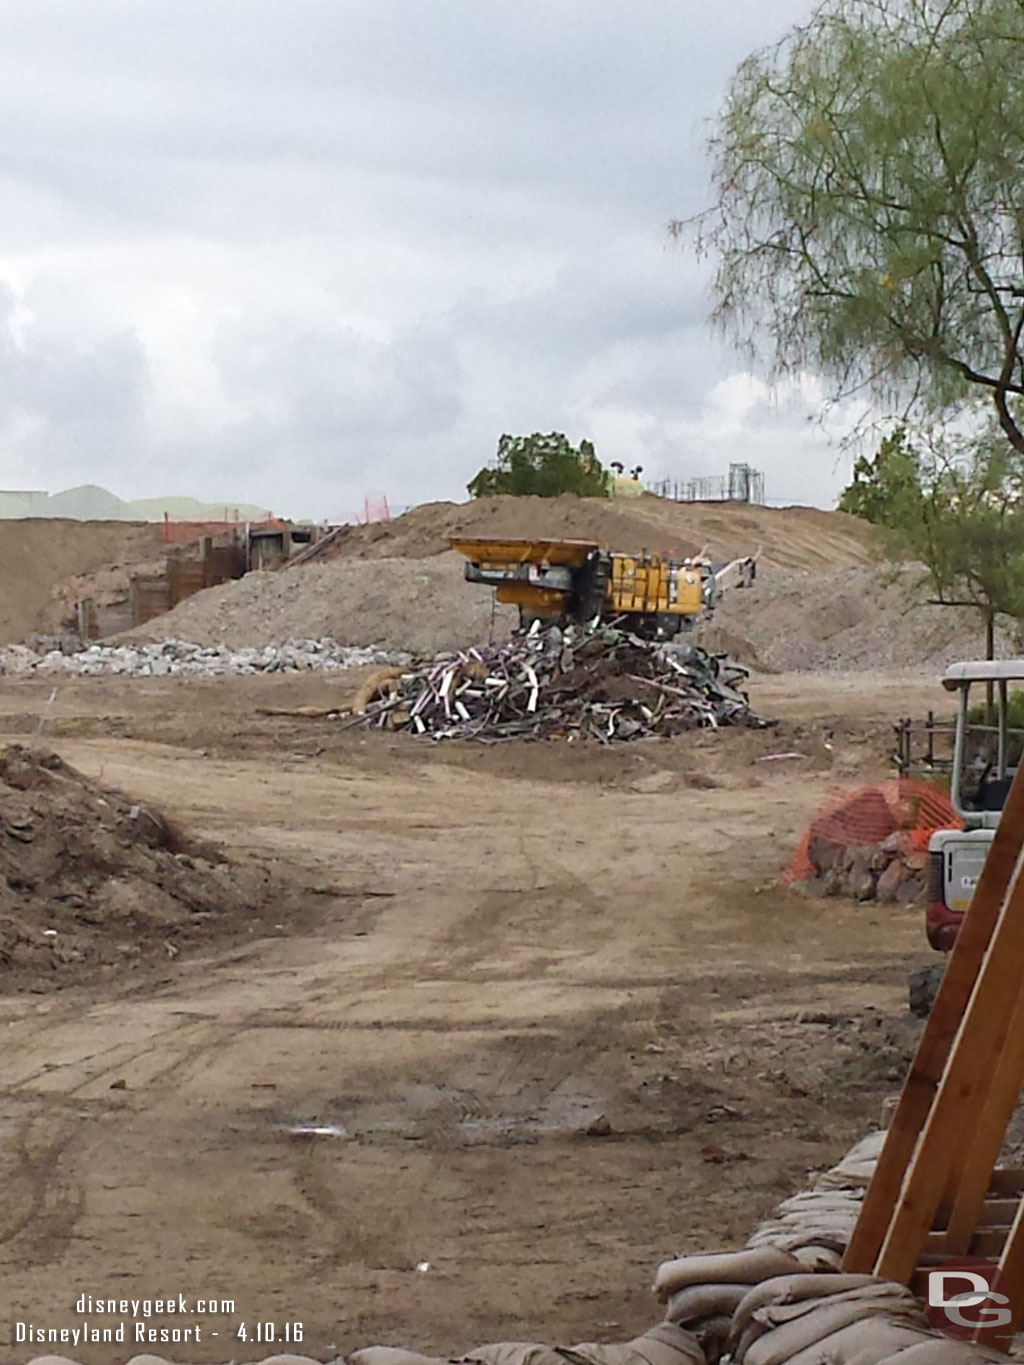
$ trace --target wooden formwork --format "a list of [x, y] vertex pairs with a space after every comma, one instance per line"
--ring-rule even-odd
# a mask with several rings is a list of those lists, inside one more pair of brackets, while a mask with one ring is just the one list
[[1024, 1082], [1024, 874], [1021, 853], [1024, 837], [1024, 764], [1016, 776], [897, 1107], [843, 1264], [845, 1270], [875, 1274], [919, 1287], [929, 1268], [967, 1254], [996, 1260], [1013, 1317], [1009, 1327], [976, 1330], [975, 1339], [1005, 1350], [1024, 1322], [1024, 1170], [997, 1169], [998, 1157]]

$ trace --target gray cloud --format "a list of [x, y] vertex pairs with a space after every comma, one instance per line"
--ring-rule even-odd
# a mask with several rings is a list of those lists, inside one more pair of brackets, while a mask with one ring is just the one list
[[662, 474], [716, 472], [741, 449], [786, 479], [790, 465], [815, 464], [815, 477], [789, 479], [827, 501], [838, 481], [824, 435], [805, 421], [818, 399], [809, 389], [774, 406], [742, 376], [743, 365], [708, 337], [704, 273], [663, 235], [668, 218], [700, 209], [707, 193], [700, 123], [714, 113], [735, 62], [809, 11], [811, 0], [741, 0], [716, 10], [692, 0], [437, 0], [305, 0], [210, 4], [205, 0], [6, 0], [0, 49], [0, 184], [6, 197], [0, 271], [10, 290], [0, 386], [0, 435], [8, 468], [44, 485], [100, 480], [125, 497], [168, 491], [250, 499], [287, 511], [332, 515], [358, 507], [367, 488], [387, 490], [395, 503], [458, 495], [505, 430], [560, 428], [600, 438], [603, 458], [640, 459]]

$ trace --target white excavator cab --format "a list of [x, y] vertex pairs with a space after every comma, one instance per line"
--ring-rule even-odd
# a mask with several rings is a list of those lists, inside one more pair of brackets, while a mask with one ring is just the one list
[[929, 840], [930, 865], [927, 931], [930, 944], [941, 952], [951, 949], [975, 888], [1024, 747], [1024, 730], [1011, 726], [1010, 698], [1014, 682], [1024, 687], [1024, 659], [953, 663], [942, 678], [944, 688], [959, 693], [950, 784], [950, 801], [965, 827], [961, 830], [938, 830]]

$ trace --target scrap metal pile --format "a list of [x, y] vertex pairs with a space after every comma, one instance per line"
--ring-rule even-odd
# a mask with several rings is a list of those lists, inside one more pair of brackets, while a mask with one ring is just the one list
[[392, 673], [346, 724], [406, 730], [433, 737], [496, 741], [512, 739], [592, 739], [603, 743], [674, 734], [694, 729], [739, 726], [763, 728], [766, 723], [752, 713], [742, 684], [748, 672], [697, 647], [649, 641], [611, 626], [533, 628], [505, 643], [444, 655], [416, 669]]

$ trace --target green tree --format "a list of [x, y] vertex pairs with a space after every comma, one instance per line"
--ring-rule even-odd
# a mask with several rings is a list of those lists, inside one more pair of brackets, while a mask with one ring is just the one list
[[911, 445], [905, 428], [901, 427], [883, 439], [873, 460], [863, 456], [854, 463], [852, 482], [843, 490], [838, 503], [839, 510], [858, 516], [873, 523], [890, 529], [911, 525], [919, 515], [922, 495], [922, 472], [920, 455]]
[[993, 658], [995, 619], [1004, 614], [1019, 623], [1024, 621], [1024, 474], [1020, 460], [997, 429], [990, 428], [977, 437], [921, 437], [915, 444], [903, 429], [884, 440], [874, 460], [859, 460], [852, 480], [840, 498], [839, 507], [865, 517], [885, 530], [893, 557], [909, 558], [922, 563], [934, 603], [972, 607], [980, 613], [986, 633], [986, 657]]
[[776, 374], [808, 370], [824, 375], [837, 397], [860, 389], [889, 409], [894, 404], [932, 420], [976, 393], [988, 396], [1008, 442], [1023, 453], [1024, 333], [1024, 80], [1024, 7], [1019, 0], [825, 0], [808, 23], [738, 67], [711, 143], [716, 207], [674, 231], [695, 227], [698, 245], [717, 257], [715, 316], [735, 338], [763, 356]]
[[467, 487], [472, 498], [501, 494], [553, 497], [566, 492], [583, 496], [610, 496], [611, 478], [597, 458], [592, 443], [583, 439], [575, 449], [562, 433], [534, 434], [529, 437], [501, 435], [495, 460], [479, 471]]

